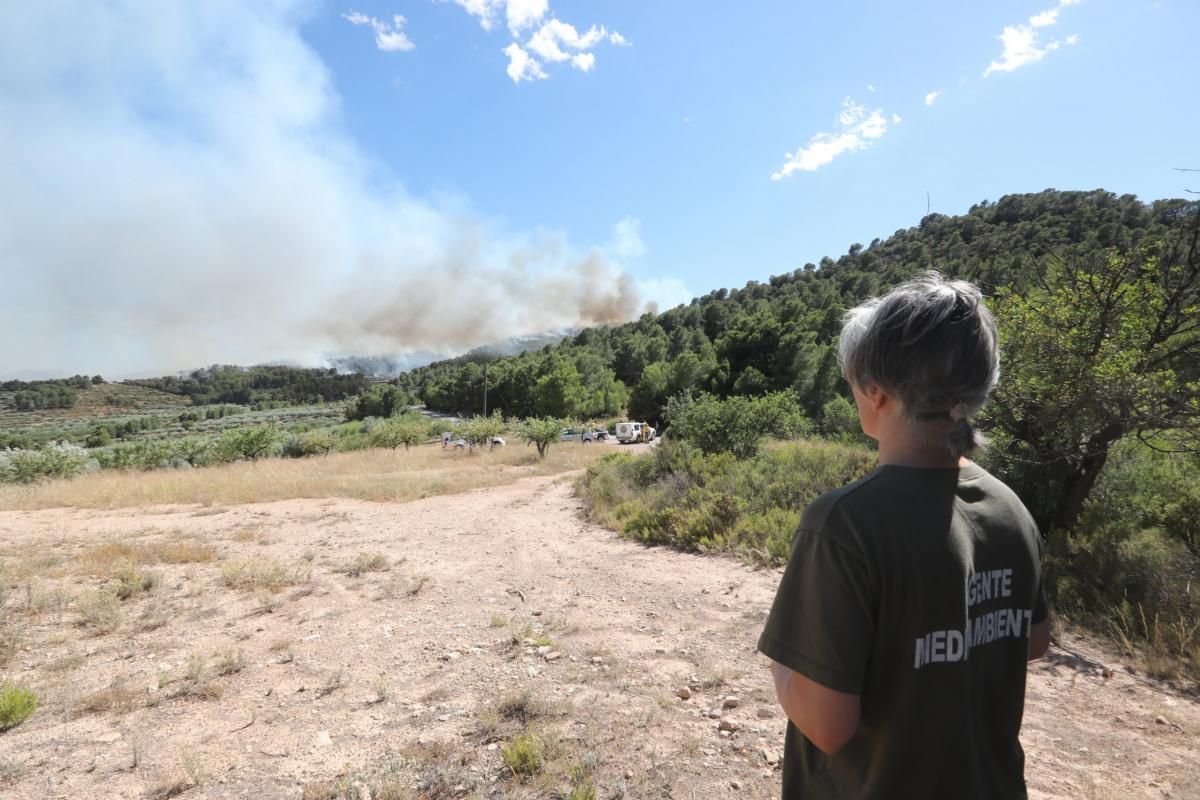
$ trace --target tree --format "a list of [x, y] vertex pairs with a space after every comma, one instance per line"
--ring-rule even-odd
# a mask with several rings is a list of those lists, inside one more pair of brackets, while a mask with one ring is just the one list
[[753, 458], [765, 437], [791, 438], [808, 432], [811, 428], [794, 396], [783, 392], [759, 397], [732, 396], [723, 400], [707, 393], [698, 395], [687, 394], [673, 398], [668, 402], [667, 417], [670, 424], [669, 433], [671, 438], [690, 442], [707, 453], [728, 452], [739, 458]]
[[518, 434], [525, 442], [536, 446], [539, 457], [545, 458], [551, 444], [559, 441], [563, 428], [568, 426], [568, 420], [553, 418], [531, 418], [522, 422], [518, 429]]
[[1158, 252], [1143, 249], [1131, 254], [1110, 253], [1107, 258], [1089, 263], [1058, 262], [1052, 266], [1043, 285], [1025, 292], [1000, 290], [996, 309], [1002, 348], [1002, 381], [992, 400], [987, 420], [997, 429], [993, 457], [1043, 529], [1072, 529], [1114, 443], [1131, 434], [1157, 449], [1169, 442], [1169, 449], [1200, 450], [1200, 255], [1197, 248], [1200, 231], [1200, 207], [1192, 208], [1196, 221], [1189, 236]]
[[574, 415], [582, 404], [584, 391], [579, 372], [573, 363], [562, 362], [555, 365], [537, 381], [533, 391], [536, 414], [553, 417], [565, 417]]
[[411, 399], [405, 391], [391, 384], [375, 384], [351, 401], [346, 407], [345, 414], [347, 421], [355, 421], [371, 417], [388, 418], [403, 411]]
[[486, 444], [490, 445], [495, 437], [499, 436], [504, 431], [504, 421], [498, 412], [490, 416], [477, 416], [461, 424], [460, 431], [471, 447]]
[[253, 460], [266, 456], [279, 441], [280, 431], [273, 426], [265, 425], [256, 427], [236, 429], [222, 433], [214, 447], [219, 460], [234, 460], [238, 458]]

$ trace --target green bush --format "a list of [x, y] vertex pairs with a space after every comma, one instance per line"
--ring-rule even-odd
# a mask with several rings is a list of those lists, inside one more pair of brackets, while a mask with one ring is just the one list
[[534, 734], [526, 733], [516, 737], [509, 743], [502, 746], [501, 751], [501, 757], [506, 766], [517, 776], [530, 776], [540, 772], [544, 763], [542, 742]]
[[1047, 543], [1045, 565], [1048, 599], [1059, 612], [1113, 636], [1126, 651], [1140, 648], [1157, 673], [1167, 677], [1176, 669], [1200, 679], [1200, 592], [1196, 591], [1200, 568], [1195, 519], [1200, 509], [1200, 470], [1194, 456], [1163, 454], [1132, 440], [1116, 446], [1073, 532], [1053, 531]]
[[327, 454], [337, 446], [337, 440], [330, 432], [322, 430], [314, 430], [289, 437], [282, 445], [280, 454], [287, 458], [301, 458]]
[[641, 457], [613, 453], [588, 467], [579, 487], [591, 518], [644, 543], [666, 545], [684, 550], [736, 552], [758, 563], [776, 564], [785, 562], [802, 509], [820, 494], [854, 480], [873, 468], [874, 455], [864, 448], [819, 441], [779, 442], [766, 447], [754, 458], [738, 459], [727, 453], [706, 454], [688, 442], [668, 441]]
[[169, 466], [175, 457], [176, 451], [170, 442], [144, 440], [126, 444], [119, 444], [95, 450], [93, 456], [102, 468], [126, 470], [150, 470]]
[[26, 689], [15, 684], [7, 682], [0, 686], [0, 731], [8, 730], [20, 724], [33, 714], [38, 705], [38, 697], [32, 690]]
[[73, 477], [86, 471], [91, 460], [89, 452], [84, 448], [64, 441], [46, 446], [40, 449], [0, 450], [0, 483], [32, 483], [45, 478], [64, 478]]

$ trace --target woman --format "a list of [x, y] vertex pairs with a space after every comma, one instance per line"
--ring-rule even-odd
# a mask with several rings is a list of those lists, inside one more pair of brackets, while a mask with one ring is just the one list
[[995, 324], [976, 287], [931, 272], [847, 313], [839, 344], [839, 360], [854, 395], [864, 433], [878, 441], [879, 467], [861, 480], [816, 499], [805, 511], [758, 650], [769, 657], [779, 699], [789, 718], [783, 772], [783, 798], [954, 798], [1025, 798], [1024, 755], [1018, 739], [1023, 709], [1027, 661], [1044, 655], [1049, 643], [1049, 625], [1041, 587], [1039, 532], [1014, 492], [964, 456], [983, 443], [970, 422], [998, 381], [999, 357]]

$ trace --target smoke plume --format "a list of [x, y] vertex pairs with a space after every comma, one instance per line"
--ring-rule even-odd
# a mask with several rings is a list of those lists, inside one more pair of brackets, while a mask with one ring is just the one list
[[[631, 318], [643, 310], [633, 281], [618, 262], [625, 247], [577, 248], [555, 231], [513, 232], [465, 208], [462, 201], [435, 202], [410, 195], [386, 169], [362, 153], [344, 127], [330, 73], [297, 32], [311, 4], [295, 0], [158, 3], [145, 0], [45, 1], [25, 5], [0, 25], [0, 377], [29, 370], [148, 375], [211, 363], [318, 362], [329, 352], [370, 354], [461, 349], [513, 335]], [[626, 240], [631, 221], [619, 224], [617, 241]]]

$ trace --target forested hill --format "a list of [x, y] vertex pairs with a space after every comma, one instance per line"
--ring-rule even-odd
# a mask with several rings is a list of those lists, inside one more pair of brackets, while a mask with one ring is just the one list
[[[488, 411], [498, 410], [507, 415], [601, 418], [627, 410], [632, 417], [660, 421], [668, 398], [688, 388], [724, 395], [794, 389], [812, 417], [842, 389], [832, 346], [844, 310], [909, 275], [932, 268], [980, 283], [989, 294], [1002, 285], [1019, 289], [1039, 279], [1056, 258], [1075, 264], [1108, 257], [1111, 248], [1122, 252], [1179, 239], [1197, 204], [1181, 199], [1142, 203], [1133, 195], [1049, 190], [1034, 194], [1011, 195], [975, 206], [962, 216], [932, 215], [884, 240], [852, 245], [846, 254], [736, 289], [714, 291], [685, 305], [623, 325], [587, 329], [553, 347], [488, 362]], [[471, 414], [482, 412], [484, 366], [479, 358], [463, 357], [429, 365], [402, 375], [397, 381], [433, 410]]]

